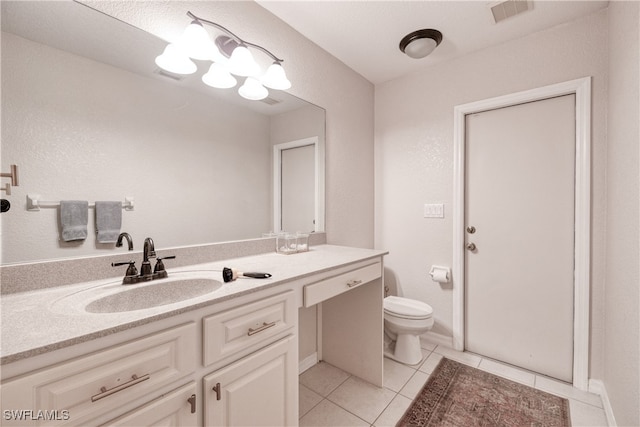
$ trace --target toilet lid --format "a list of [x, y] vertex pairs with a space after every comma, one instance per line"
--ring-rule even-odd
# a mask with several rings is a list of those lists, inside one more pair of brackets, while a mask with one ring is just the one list
[[425, 303], [416, 300], [394, 296], [389, 296], [385, 298], [383, 303], [385, 312], [392, 314], [399, 317], [412, 318], [421, 318], [421, 319], [430, 317], [433, 313], [432, 307]]

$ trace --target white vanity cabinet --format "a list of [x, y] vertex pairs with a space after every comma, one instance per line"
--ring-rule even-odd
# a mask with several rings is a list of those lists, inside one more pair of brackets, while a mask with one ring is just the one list
[[309, 307], [316, 305], [318, 309], [318, 358], [379, 387], [383, 387], [383, 283], [383, 266], [381, 258], [373, 258], [343, 267], [322, 275], [310, 278], [303, 288], [304, 306]]
[[[298, 358], [296, 330], [298, 304], [293, 290], [275, 288], [269, 291], [250, 294], [189, 312], [130, 331], [143, 336], [103, 348], [100, 338], [95, 341], [96, 348], [102, 348], [89, 354], [72, 352], [70, 357], [57, 364], [36, 369], [2, 382], [0, 393], [2, 397], [2, 425], [37, 426], [89, 426], [98, 425], [141, 426], [172, 425], [179, 426], [220, 425], [297, 425], [297, 380]], [[267, 401], [265, 408], [254, 408]]]
[[293, 290], [225, 311], [204, 318], [204, 364], [215, 366], [221, 362], [225, 365], [203, 378], [204, 426], [297, 426], [298, 402], [297, 382], [298, 356], [295, 328], [297, 313]]
[[[289, 257], [268, 255], [249, 258], [257, 270], [280, 272], [278, 281], [237, 280], [198, 305], [184, 306], [180, 311], [163, 313], [158, 310], [129, 314], [137, 320], [120, 321], [119, 314], [47, 313], [50, 296], [64, 297], [69, 290], [49, 291], [43, 303], [28, 301], [34, 308], [24, 307], [24, 296], [3, 301], [3, 311], [31, 319], [38, 317], [38, 333], [33, 333], [33, 353], [3, 365], [0, 387], [2, 426], [140, 426], [163, 425], [190, 426], [296, 426], [298, 422], [299, 331], [316, 337], [317, 353], [313, 360], [323, 360], [373, 384], [382, 386], [383, 366], [383, 253], [379, 251], [337, 247], [326, 247]], [[317, 306], [315, 323], [299, 325], [298, 309]], [[43, 352], [36, 338], [50, 332], [57, 339], [49, 350]], [[3, 343], [24, 338], [15, 333], [3, 338]], [[13, 354], [5, 349], [4, 357]]]

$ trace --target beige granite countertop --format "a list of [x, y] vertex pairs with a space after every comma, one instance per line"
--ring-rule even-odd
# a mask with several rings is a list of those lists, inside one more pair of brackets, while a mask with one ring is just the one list
[[289, 255], [270, 253], [169, 269], [169, 280], [180, 278], [210, 278], [222, 282], [221, 268], [228, 267], [244, 272], [255, 271], [271, 273], [272, 277], [268, 279], [241, 278], [229, 283], [223, 283], [221, 287], [210, 293], [183, 301], [150, 308], [118, 313], [89, 313], [84, 310], [85, 303], [107, 293], [139, 286], [152, 286], [161, 280], [123, 287], [120, 277], [1, 296], [1, 333], [0, 364], [5, 364], [121, 331], [157, 320], [200, 308], [243, 295], [265, 289], [297, 279], [361, 261], [385, 255], [385, 251], [328, 245], [312, 246], [308, 252]]

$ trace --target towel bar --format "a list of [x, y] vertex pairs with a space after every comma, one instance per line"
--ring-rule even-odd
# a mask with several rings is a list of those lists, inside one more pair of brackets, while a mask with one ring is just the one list
[[[46, 201], [40, 200], [41, 195], [31, 194], [27, 194], [27, 211], [40, 211], [41, 208], [55, 208], [60, 206], [60, 201]], [[134, 210], [134, 197], [125, 197], [125, 201], [122, 206], [125, 210], [129, 211]], [[95, 203], [89, 203], [88, 208], [95, 208]]]

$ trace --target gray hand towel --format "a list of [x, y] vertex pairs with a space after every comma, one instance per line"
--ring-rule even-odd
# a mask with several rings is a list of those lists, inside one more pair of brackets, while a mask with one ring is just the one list
[[95, 206], [97, 237], [98, 243], [115, 243], [120, 233], [122, 218], [122, 202], [118, 201], [96, 201]]
[[83, 240], [87, 238], [88, 208], [88, 202], [75, 200], [67, 201], [60, 201], [60, 214], [62, 229], [62, 239], [66, 241]]

